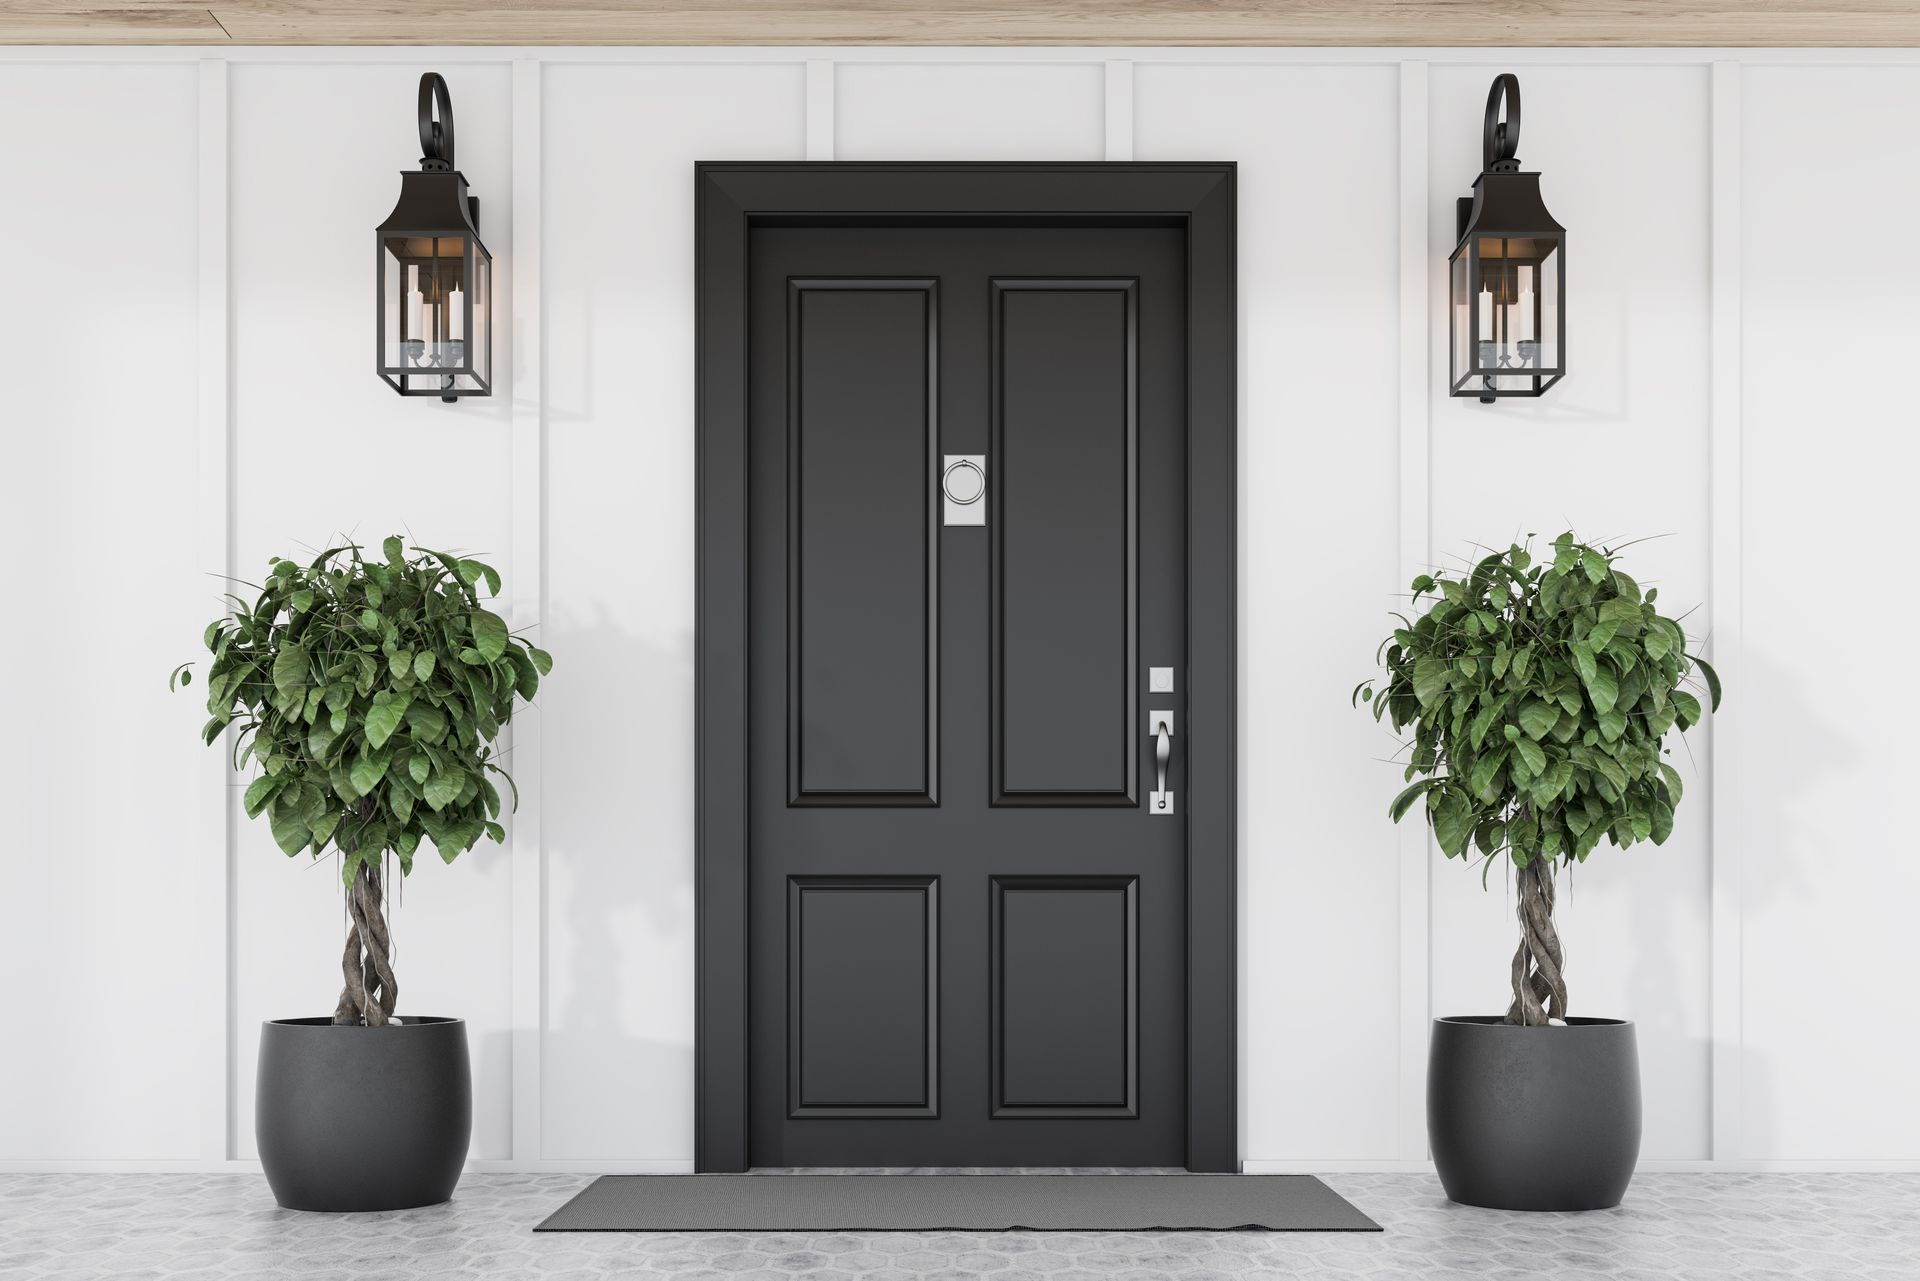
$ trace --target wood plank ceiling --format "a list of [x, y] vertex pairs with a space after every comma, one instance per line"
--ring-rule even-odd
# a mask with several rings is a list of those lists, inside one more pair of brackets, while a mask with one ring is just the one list
[[1920, 46], [1920, 0], [464, 0], [212, 0], [211, 7], [193, 7], [182, 0], [0, 0], [0, 44], [495, 45], [805, 45], [812, 44], [1233, 46]]

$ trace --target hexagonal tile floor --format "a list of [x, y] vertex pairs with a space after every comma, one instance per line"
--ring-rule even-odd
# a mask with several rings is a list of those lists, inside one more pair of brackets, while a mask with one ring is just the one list
[[1208, 1281], [1292, 1277], [1456, 1281], [1540, 1277], [1707, 1281], [1731, 1277], [1911, 1281], [1920, 1275], [1920, 1175], [1642, 1174], [1616, 1210], [1581, 1215], [1499, 1213], [1451, 1205], [1430, 1175], [1336, 1175], [1325, 1180], [1386, 1228], [1382, 1234], [1223, 1233], [1093, 1234], [535, 1234], [531, 1227], [589, 1181], [585, 1176], [469, 1175], [450, 1204], [405, 1213], [323, 1216], [281, 1211], [257, 1175], [0, 1175], [0, 1275], [15, 1281], [49, 1278], [299, 1278], [303, 1281], [383, 1281], [388, 1278], [670, 1278], [742, 1281], [836, 1281], [841, 1278], [1043, 1277], [1051, 1281]]

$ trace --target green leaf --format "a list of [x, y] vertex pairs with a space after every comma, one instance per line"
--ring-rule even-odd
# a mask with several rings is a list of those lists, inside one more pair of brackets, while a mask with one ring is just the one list
[[1469, 788], [1482, 802], [1493, 803], [1496, 798], [1495, 788], [1501, 768], [1506, 762], [1508, 753], [1503, 750], [1484, 754], [1476, 761], [1468, 781]]
[[1702, 712], [1698, 700], [1691, 694], [1681, 690], [1675, 690], [1671, 695], [1677, 723], [1682, 730], [1688, 729], [1700, 720]]
[[1560, 711], [1556, 706], [1539, 699], [1530, 699], [1521, 706], [1518, 715], [1521, 727], [1536, 741], [1548, 736], [1560, 718]]
[[413, 669], [416, 680], [423, 682], [427, 681], [432, 675], [435, 669], [436, 660], [433, 652], [424, 650], [415, 655], [413, 662]]
[[1429, 707], [1444, 694], [1451, 680], [1451, 667], [1443, 657], [1430, 656], [1422, 658], [1415, 663], [1413, 675], [1413, 690], [1415, 697], [1422, 707]]
[[1598, 670], [1593, 651], [1580, 644], [1569, 645], [1569, 653], [1582, 682], [1591, 681], [1595, 672]]
[[[1600, 621], [1613, 623], [1616, 628], [1631, 633], [1639, 629], [1643, 621], [1642, 608], [1635, 600], [1614, 598], [1603, 602], [1598, 606], [1597, 614]], [[1617, 579], [1625, 575], [1615, 575]]]
[[457, 770], [446, 770], [435, 774], [425, 783], [423, 798], [434, 811], [439, 811], [458, 798], [466, 782], [466, 774]]
[[1481, 747], [1487, 733], [1495, 721], [1503, 712], [1508, 700], [1505, 695], [1486, 706], [1474, 717], [1469, 730], [1469, 742], [1476, 751]]
[[1514, 749], [1525, 761], [1531, 773], [1538, 775], [1545, 769], [1547, 760], [1545, 752], [1537, 743], [1526, 737], [1519, 737], [1514, 744]]
[[1617, 707], [1598, 714], [1596, 718], [1598, 726], [1605, 741], [1612, 742], [1619, 740], [1624, 733], [1626, 724], [1626, 714]]
[[411, 693], [398, 693], [382, 690], [373, 694], [373, 702], [365, 716], [365, 731], [368, 743], [375, 748], [383, 746], [397, 729], [406, 713], [413, 697]]
[[[523, 701], [531, 701], [537, 693], [540, 676], [531, 659], [522, 647], [510, 646], [506, 653], [515, 671], [515, 689]], [[1372, 701], [1373, 691], [1370, 685], [1364, 684], [1356, 689], [1355, 696], [1358, 700]]]
[[417, 786], [427, 784], [432, 767], [429, 757], [423, 754], [415, 756], [408, 761], [408, 774]]
[[414, 738], [423, 742], [438, 743], [445, 737], [447, 722], [445, 714], [431, 703], [416, 700], [407, 708], [406, 719]]
[[501, 587], [500, 575], [493, 568], [477, 560], [463, 558], [459, 563], [459, 576], [462, 582], [470, 587], [478, 578], [484, 578], [488, 584], [490, 596], [498, 597]]
[[1659, 768], [1670, 804], [1676, 806], [1680, 803], [1684, 791], [1681, 777], [1677, 770], [1666, 762], [1661, 762]]
[[329, 809], [310, 824], [310, 835], [311, 847], [318, 854], [332, 837], [340, 822], [344, 812], [338, 809]]
[[300, 852], [308, 846], [311, 840], [311, 831], [297, 813], [289, 807], [275, 806], [271, 814], [270, 825], [273, 837], [284, 853], [290, 857]]
[[485, 661], [490, 663], [500, 658], [505, 651], [509, 633], [505, 621], [495, 614], [485, 609], [476, 609], [471, 616], [471, 622], [474, 647]]
[[290, 698], [296, 694], [304, 695], [310, 663], [306, 649], [297, 642], [287, 642], [280, 650], [273, 663], [271, 679], [276, 691], [284, 697]]
[[1584, 676], [1584, 684], [1596, 712], [1604, 715], [1614, 710], [1618, 697], [1618, 684], [1612, 673], [1607, 669], [1596, 665], [1591, 675]]
[[1391, 820], [1398, 823], [1417, 798], [1430, 788], [1436, 785], [1437, 780], [1423, 779], [1404, 789], [1390, 804], [1388, 811]]
[[1548, 808], [1566, 787], [1572, 776], [1572, 766], [1570, 761], [1562, 760], [1553, 764], [1536, 779], [1530, 793], [1535, 806], [1542, 809]]
[[1581, 558], [1582, 567], [1589, 581], [1597, 585], [1607, 577], [1609, 570], [1607, 560], [1596, 550], [1586, 549]]
[[355, 788], [363, 795], [370, 795], [386, 773], [393, 754], [391, 749], [370, 748], [359, 755], [353, 765], [349, 775]]
[[257, 818], [267, 805], [287, 782], [285, 776], [278, 777], [262, 774], [249, 785], [243, 797], [243, 807], [248, 818]]
[[1463, 855], [1473, 830], [1473, 813], [1469, 806], [1454, 793], [1447, 793], [1439, 807], [1431, 811], [1432, 826], [1437, 840], [1447, 857]]
[[1711, 709], [1718, 711], [1721, 701], [1721, 681], [1715, 669], [1704, 660], [1696, 656], [1689, 656], [1689, 661], [1700, 670], [1709, 692]]
[[544, 677], [551, 672], [553, 665], [553, 659], [547, 651], [537, 647], [527, 646], [527, 652], [540, 675]]
[[402, 539], [397, 536], [389, 536], [382, 542], [383, 553], [390, 564], [397, 568], [402, 566], [404, 562], [404, 549]]

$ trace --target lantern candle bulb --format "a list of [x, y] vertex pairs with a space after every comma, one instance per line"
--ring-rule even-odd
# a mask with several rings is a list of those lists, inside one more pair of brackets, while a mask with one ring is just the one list
[[407, 312], [409, 319], [408, 334], [411, 338], [424, 341], [426, 334], [423, 325], [425, 309], [423, 296], [419, 289], [417, 265], [409, 265], [407, 269], [408, 281], [407, 304]]
[[1519, 284], [1515, 318], [1517, 322], [1512, 327], [1516, 341], [1530, 341], [1535, 337], [1533, 330], [1533, 320], [1535, 300], [1532, 285], [1533, 268], [1521, 265], [1518, 269]]
[[447, 321], [447, 337], [449, 342], [461, 342], [464, 338], [464, 295], [460, 289], [455, 288], [448, 293], [445, 306]]

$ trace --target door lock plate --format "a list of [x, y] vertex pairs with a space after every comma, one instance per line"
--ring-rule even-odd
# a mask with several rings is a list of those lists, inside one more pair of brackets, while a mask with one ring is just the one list
[[981, 454], [946, 454], [942, 461], [943, 524], [947, 526], [984, 526], [986, 522], [986, 457]]

